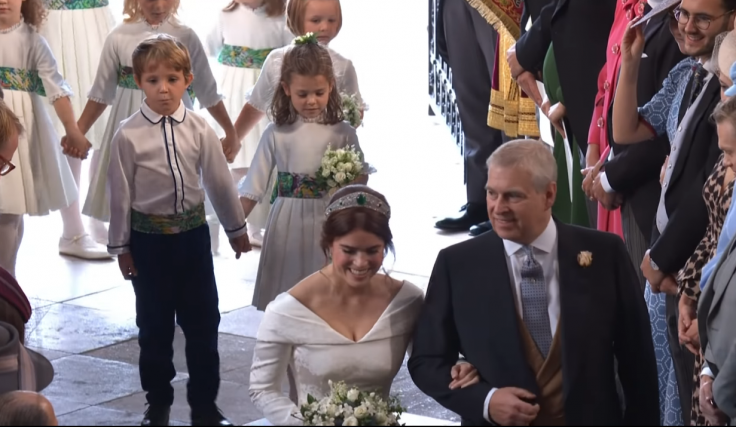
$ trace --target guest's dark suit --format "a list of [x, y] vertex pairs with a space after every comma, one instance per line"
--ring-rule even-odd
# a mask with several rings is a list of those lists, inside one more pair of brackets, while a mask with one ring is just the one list
[[541, 13], [541, 11], [547, 4], [555, 2], [557, 0], [524, 0], [524, 10], [521, 19], [521, 34], [524, 34], [526, 31], [527, 24], [530, 19], [533, 23], [537, 19]]
[[[659, 425], [659, 412], [657, 371], [647, 311], [623, 242], [617, 236], [556, 222], [557, 230], [561, 314], [559, 327], [562, 346], [562, 369], [565, 419], [567, 425]], [[483, 416], [485, 400], [492, 388], [521, 387], [539, 396], [539, 389], [531, 368], [525, 361], [515, 300], [503, 242], [495, 232], [491, 232], [442, 250], [439, 254], [431, 277], [423, 311], [418, 322], [409, 369], [414, 382], [423, 392], [462, 417], [466, 425], [488, 425]], [[457, 390], [449, 390], [451, 367], [455, 364], [459, 352], [478, 369], [480, 384]], [[616, 388], [614, 358], [618, 359], [618, 371], [626, 398], [626, 411], [622, 412]], [[592, 252], [592, 264], [587, 267], [580, 266], [576, 258], [583, 251]]]
[[531, 29], [524, 34], [516, 43], [516, 55], [521, 66], [536, 75], [542, 70], [543, 63], [551, 42], [554, 42], [556, 61], [567, 114], [573, 133], [583, 153], [587, 152], [588, 135], [597, 91], [597, 78], [606, 60], [606, 52], [609, 35], [614, 18], [615, 9], [617, 0], [555, 0], [544, 7]]
[[[613, 189], [624, 195], [625, 203], [630, 203], [637, 224], [649, 248], [661, 189], [659, 181], [661, 167], [670, 149], [668, 136], [664, 135], [651, 141], [630, 145], [617, 145], [613, 137], [613, 126], [608, 126], [609, 141], [615, 154], [614, 158], [606, 163], [605, 170], [608, 181]], [[645, 106], [662, 87], [662, 84], [671, 69], [685, 57], [681, 52], [669, 29], [669, 14], [661, 14], [651, 19], [644, 29], [646, 42], [644, 51], [647, 56], [641, 60], [637, 89], [638, 106]], [[608, 123], [613, 123], [613, 106], [610, 107]], [[646, 14], [651, 9], [647, 7]]]

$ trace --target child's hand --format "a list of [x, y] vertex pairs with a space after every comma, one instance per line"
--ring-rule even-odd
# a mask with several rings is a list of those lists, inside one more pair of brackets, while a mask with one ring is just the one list
[[85, 136], [80, 132], [74, 132], [63, 137], [61, 143], [64, 154], [81, 159], [86, 159], [89, 150], [92, 146]]
[[226, 135], [221, 141], [223, 147], [223, 151], [228, 162], [229, 163], [233, 163], [235, 157], [239, 152], [242, 146], [239, 138], [235, 135]]
[[241, 236], [236, 238], [230, 239], [230, 243], [232, 248], [236, 254], [236, 259], [239, 259], [242, 253], [246, 253], [252, 250], [252, 248], [248, 238], [247, 233]]
[[131, 253], [126, 253], [118, 255], [118, 262], [120, 270], [125, 280], [132, 280], [132, 278], [137, 276], [137, 273]]

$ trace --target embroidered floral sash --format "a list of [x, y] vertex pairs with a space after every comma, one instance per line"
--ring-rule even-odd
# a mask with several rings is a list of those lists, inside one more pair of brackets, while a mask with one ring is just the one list
[[22, 91], [36, 93], [41, 96], [47, 96], [41, 79], [39, 76], [38, 71], [12, 68], [6, 67], [0, 67], [0, 88], [7, 90]]
[[179, 214], [169, 215], [151, 215], [132, 210], [131, 215], [131, 228], [138, 232], [149, 234], [162, 234], [167, 235], [183, 233], [194, 229], [206, 224], [205, 208], [203, 203], [196, 207]]
[[47, 9], [52, 10], [78, 10], [99, 8], [109, 6], [109, 0], [49, 0], [47, 4]]
[[277, 181], [271, 199], [272, 204], [277, 197], [309, 199], [320, 199], [324, 197], [328, 194], [329, 189], [317, 183], [315, 178], [305, 174], [294, 174], [286, 172], [279, 172], [277, 176]]
[[260, 69], [262, 68], [266, 58], [273, 49], [251, 49], [247, 47], [224, 45], [219, 55], [218, 60], [221, 64], [232, 67], [254, 69]]
[[[118, 81], [117, 83], [119, 87], [129, 89], [140, 90], [135, 81], [134, 76], [133, 68], [119, 65], [118, 70]], [[193, 103], [196, 98], [194, 91], [191, 85], [187, 89], [187, 91]]]

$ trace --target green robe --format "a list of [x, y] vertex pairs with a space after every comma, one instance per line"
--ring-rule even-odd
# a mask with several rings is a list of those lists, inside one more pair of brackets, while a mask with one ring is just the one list
[[[577, 146], [577, 142], [572, 135], [567, 135], [572, 144], [572, 191], [573, 195], [571, 200], [567, 164], [564, 145], [565, 141], [561, 135], [555, 131], [553, 153], [558, 167], [557, 194], [556, 200], [552, 208], [553, 215], [562, 222], [585, 227], [590, 227], [585, 194], [582, 189], [583, 177], [581, 171], [581, 154]], [[558, 103], [565, 105], [559, 79], [553, 47], [551, 43], [543, 65], [543, 74], [546, 92], [552, 106]]]

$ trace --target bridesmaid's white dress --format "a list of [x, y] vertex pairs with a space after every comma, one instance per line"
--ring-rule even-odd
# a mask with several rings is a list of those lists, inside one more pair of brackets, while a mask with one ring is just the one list
[[282, 384], [289, 366], [293, 372], [299, 404], [306, 403], [308, 393], [320, 400], [331, 392], [328, 381], [338, 382], [343, 381], [349, 386], [354, 386], [364, 391], [374, 391], [388, 398], [393, 380], [401, 367], [423, 304], [424, 291], [405, 281], [403, 286], [367, 335], [356, 343], [332, 329], [326, 322], [288, 293], [283, 293], [268, 306], [258, 332], [250, 378], [250, 396], [254, 404], [273, 425], [303, 425], [295, 415], [299, 414], [298, 406], [282, 392]]

